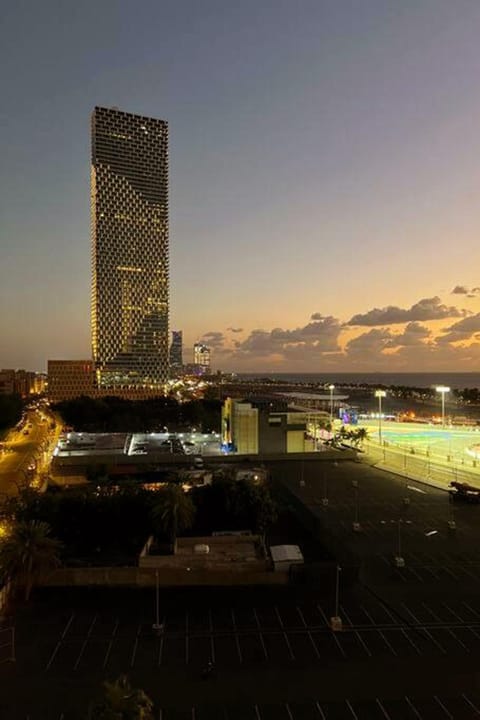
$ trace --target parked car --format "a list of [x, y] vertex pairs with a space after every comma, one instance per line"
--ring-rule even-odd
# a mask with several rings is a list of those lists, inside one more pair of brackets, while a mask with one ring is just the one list
[[472, 503], [480, 503], [480, 488], [464, 483], [456, 481], [452, 481], [449, 485], [450, 488], [449, 493], [453, 501], [459, 500]]

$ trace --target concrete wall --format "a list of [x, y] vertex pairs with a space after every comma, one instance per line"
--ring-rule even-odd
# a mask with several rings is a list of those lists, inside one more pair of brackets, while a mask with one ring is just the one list
[[[114, 455], [54, 458], [52, 462], [52, 475], [61, 475], [63, 469], [69, 469], [79, 473], [85, 470], [88, 466], [101, 464], [113, 469], [119, 464], [123, 468], [131, 462], [132, 468], [132, 473], [150, 470], [158, 466], [164, 468], [169, 466], [176, 467], [191, 467], [194, 461], [192, 455], [181, 455], [152, 453], [148, 455], [135, 457]], [[302, 459], [306, 460], [327, 461], [343, 461], [355, 459], [358, 454], [353, 450], [346, 450], [341, 452], [337, 450], [327, 450], [320, 452], [291, 453], [281, 452], [275, 452], [252, 454], [211, 455], [204, 456], [204, 461], [207, 466], [230, 463], [234, 464], [251, 461], [255, 463], [273, 461], [297, 461]]]
[[[162, 568], [159, 572], [159, 585], [164, 586], [214, 586], [269, 585], [284, 585], [288, 583], [288, 573], [265, 571], [236, 571], [231, 567], [227, 569], [193, 569], [189, 571], [185, 568]], [[142, 587], [155, 586], [156, 580], [156, 570], [133, 567], [93, 567], [91, 568], [64, 568], [57, 570], [40, 584], [44, 586], [53, 587], [76, 586], [107, 586]]]

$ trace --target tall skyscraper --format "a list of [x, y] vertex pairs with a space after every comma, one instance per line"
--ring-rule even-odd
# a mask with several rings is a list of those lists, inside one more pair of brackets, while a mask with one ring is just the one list
[[170, 370], [173, 374], [182, 370], [183, 364], [183, 334], [181, 330], [173, 330], [171, 334], [172, 338], [170, 348]]
[[211, 351], [209, 347], [202, 343], [198, 342], [194, 344], [194, 365], [196, 366], [198, 374], [208, 374], [210, 371]]
[[91, 203], [92, 215], [92, 349], [98, 387], [146, 387], [162, 384], [168, 377], [169, 230], [168, 207], [168, 124], [164, 121], [127, 113], [114, 108], [96, 107], [92, 115]]

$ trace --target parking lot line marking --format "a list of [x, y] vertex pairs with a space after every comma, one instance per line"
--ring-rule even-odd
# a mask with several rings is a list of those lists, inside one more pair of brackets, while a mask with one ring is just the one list
[[139, 639], [139, 638], [141, 631], [141, 624], [139, 624], [137, 629], [137, 633], [136, 635], [131, 657], [130, 663], [130, 667], [133, 667], [134, 665]]
[[438, 581], [439, 579], [439, 577], [437, 573], [433, 570], [431, 566], [427, 565], [423, 564], [425, 565], [422, 565], [422, 570], [430, 574], [434, 580]]
[[422, 656], [423, 654], [416, 644], [409, 635], [404, 628], [400, 628], [400, 629], [402, 633], [406, 638], [415, 650], [416, 651], [418, 655]]
[[284, 630], [283, 635], [284, 639], [288, 649], [289, 650], [290, 658], [292, 661], [296, 659], [290, 643], [290, 641], [286, 632]]
[[463, 573], [471, 578], [476, 581], [478, 581], [478, 576], [469, 571], [465, 566], [466, 565], [461, 565], [457, 566]]
[[[446, 627], [446, 629], [449, 633], [463, 648], [466, 652], [470, 652], [470, 648], [461, 641], [457, 636], [452, 628]], [[443, 622], [439, 616], [426, 605], [423, 601], [422, 604], [425, 608], [431, 615], [436, 621], [443, 624]]]
[[74, 671], [76, 671], [78, 667], [90, 637], [94, 626], [97, 619], [97, 615], [96, 613], [91, 623], [84, 641], [82, 645], [78, 656], [73, 668]]
[[72, 623], [76, 613], [72, 613], [72, 614], [67, 622], [65, 627], [61, 635], [60, 639], [57, 643], [47, 664], [44, 671], [48, 671], [51, 666], [66, 635]]
[[269, 659], [268, 658], [268, 655], [263, 636], [261, 630], [261, 626], [257, 615], [256, 608], [253, 608], [253, 612], [257, 626], [260, 640], [264, 654], [265, 660]]
[[279, 623], [282, 630], [285, 642], [289, 651], [290, 656], [291, 660], [295, 660], [295, 656], [292, 649], [287, 633], [285, 631], [284, 625], [283, 621], [281, 617], [277, 606], [274, 606], [275, 612]]
[[[377, 628], [377, 631], [380, 635], [382, 639], [393, 655], [396, 657], [398, 656], [395, 650], [391, 644], [385, 636], [381, 629]], [[362, 610], [370, 621], [372, 625], [375, 625], [373, 619], [366, 609], [362, 606], [361, 607]]]
[[423, 720], [423, 717], [408, 696], [404, 696], [407, 703], [410, 708], [414, 713], [419, 720]]
[[324, 713], [318, 700], [315, 701], [315, 706], [318, 711], [320, 718], [320, 720], [327, 720], [327, 719]]
[[480, 711], [468, 697], [467, 695], [463, 693], [461, 696], [465, 701], [474, 711], [477, 715], [480, 715]]
[[303, 615], [300, 608], [297, 606], [296, 605], [296, 609], [302, 623], [305, 628], [307, 628], [307, 624]]
[[241, 651], [237, 629], [236, 621], [233, 608], [231, 608], [231, 614], [232, 622], [234, 630], [234, 634], [237, 651], [239, 659], [239, 662], [242, 663], [243, 659]]
[[[329, 629], [331, 634], [343, 658], [346, 658], [347, 656], [337, 636], [336, 632], [331, 631], [330, 627]], [[317, 608], [323, 617], [328, 628], [328, 621], [326, 616], [320, 605], [317, 605]]]
[[[390, 610], [387, 605], [382, 602], [380, 603], [382, 608], [389, 617], [393, 624], [396, 626], [398, 625], [398, 621], [397, 620]], [[362, 605], [362, 609], [364, 609], [363, 607]]]
[[[357, 630], [353, 630], [354, 633], [358, 640], [361, 644], [369, 657], [372, 657], [372, 654], [366, 643], [363, 639], [361, 635]], [[353, 624], [345, 609], [341, 604], [340, 607], [342, 613], [347, 619], [350, 626], [353, 627]]]
[[439, 696], [434, 695], [433, 697], [434, 699], [442, 709], [447, 717], [451, 720], [454, 720], [454, 717], [445, 706], [438, 697]]
[[359, 720], [357, 715], [354, 710], [349, 700], [347, 699], [345, 699], [346, 704], [350, 711], [352, 715], [355, 720]]
[[462, 601], [462, 603], [471, 613], [480, 618], [480, 614], [465, 601]]
[[256, 720], [262, 720], [262, 718], [259, 709], [257, 705], [254, 706], [256, 716]]
[[446, 603], [442, 601], [442, 604], [448, 611], [452, 615], [458, 620], [463, 623], [468, 622], [468, 621], [463, 620], [463, 618], [456, 612]]
[[330, 628], [330, 624], [329, 623], [327, 617], [325, 613], [319, 604], [317, 604], [316, 607], [319, 612], [324, 620], [325, 626], [328, 628]]
[[457, 581], [460, 579], [459, 576], [454, 573], [448, 566], [444, 565], [442, 567], [444, 571], [448, 573], [450, 575]]
[[274, 608], [279, 624], [282, 629], [284, 629], [284, 625], [283, 621], [281, 617], [277, 606], [274, 606]]
[[443, 654], [447, 654], [445, 649], [443, 647], [430, 632], [427, 628], [422, 625], [422, 624], [402, 601], [401, 604], [414, 620], [418, 627], [414, 627], [418, 632], [422, 632], [428, 636], [430, 640], [434, 643]]
[[289, 720], [294, 720], [294, 717], [292, 713], [288, 704], [289, 703], [285, 703], [285, 708], [287, 712], [287, 714], [289, 718]]
[[409, 565], [407, 565], [406, 569], [416, 577], [419, 581], [423, 583], [424, 581], [423, 579], [415, 569]]
[[391, 718], [390, 716], [382, 704], [379, 698], [376, 698], [376, 702], [378, 706], [382, 712], [386, 720], [391, 720]]
[[317, 659], [320, 660], [321, 656], [317, 647], [309, 630], [307, 633], [308, 637], [316, 655]]
[[112, 633], [106, 652], [102, 666], [104, 670], [108, 662], [109, 657], [113, 644], [116, 634], [118, 628], [119, 622], [119, 621], [117, 617]]
[[191, 712], [191, 716], [192, 720], [195, 720], [196, 716], [195, 709], [196, 708], [192, 707]]

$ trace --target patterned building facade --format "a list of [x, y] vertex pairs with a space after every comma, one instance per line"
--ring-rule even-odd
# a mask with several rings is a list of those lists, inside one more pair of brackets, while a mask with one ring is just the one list
[[96, 107], [92, 115], [91, 206], [92, 214], [92, 348], [97, 388], [154, 388], [164, 383], [168, 377], [169, 242], [168, 195], [168, 124], [164, 121], [127, 113], [114, 108]]
[[172, 330], [171, 336], [170, 355], [170, 372], [172, 376], [182, 371], [183, 367], [183, 332], [180, 330]]

